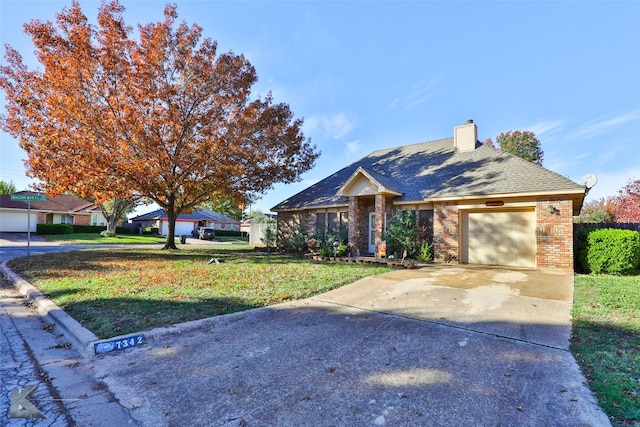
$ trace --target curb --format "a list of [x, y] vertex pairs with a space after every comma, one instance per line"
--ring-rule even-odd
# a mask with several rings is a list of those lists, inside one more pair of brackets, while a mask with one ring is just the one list
[[56, 324], [70, 341], [73, 346], [82, 354], [87, 354], [88, 349], [93, 348], [92, 344], [99, 339], [92, 332], [85, 328], [76, 320], [59, 307], [49, 299], [39, 290], [30, 283], [15, 273], [6, 265], [6, 261], [1, 264], [0, 268], [7, 278], [12, 281], [14, 285], [27, 301], [33, 304], [40, 315]]

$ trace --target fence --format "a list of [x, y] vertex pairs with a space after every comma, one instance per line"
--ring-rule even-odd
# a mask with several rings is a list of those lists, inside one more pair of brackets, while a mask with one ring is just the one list
[[276, 230], [276, 222], [268, 223], [258, 223], [252, 222], [249, 235], [249, 244], [255, 246], [266, 246], [262, 240], [264, 237], [265, 230], [269, 227]]
[[606, 228], [623, 229], [634, 230], [640, 233], [640, 223], [574, 223], [574, 236], [577, 235], [580, 230], [585, 229], [602, 229]]

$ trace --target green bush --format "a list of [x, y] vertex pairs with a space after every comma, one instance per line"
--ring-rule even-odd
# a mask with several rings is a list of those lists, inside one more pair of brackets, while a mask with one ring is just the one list
[[221, 230], [215, 229], [215, 234], [218, 236], [232, 236], [234, 237], [241, 236], [241, 232], [240, 231], [232, 230]]
[[633, 274], [638, 268], [640, 261], [640, 234], [634, 230], [608, 229], [585, 230], [579, 233], [578, 239], [579, 261], [582, 269], [585, 273], [622, 275]]
[[113, 231], [109, 231], [105, 230], [100, 233], [100, 235], [103, 237], [116, 237], [116, 233]]
[[342, 257], [346, 256], [348, 252], [348, 247], [346, 244], [342, 243], [337, 247], [337, 256]]
[[37, 224], [37, 234], [43, 235], [50, 234], [71, 234], [75, 231], [72, 224]]
[[387, 250], [387, 256], [392, 254], [397, 258], [401, 258], [406, 250], [408, 259], [417, 258], [420, 254], [419, 232], [414, 211], [409, 210], [405, 211], [397, 211], [389, 223], [383, 237], [386, 242]]
[[417, 259], [421, 262], [427, 263], [433, 261], [433, 249], [432, 245], [427, 242], [423, 242], [420, 249], [420, 254], [419, 252]]
[[116, 234], [130, 234], [132, 233], [132, 229], [130, 227], [118, 226], [115, 228]]
[[100, 226], [82, 225], [78, 225], [74, 224], [73, 227], [73, 232], [76, 233], [99, 233], [106, 229], [106, 226]]
[[303, 253], [307, 250], [308, 246], [308, 234], [306, 228], [300, 224], [296, 229], [292, 229], [290, 234], [286, 237], [282, 237], [282, 234], [279, 234], [278, 246], [280, 250], [286, 252], [299, 253]]
[[143, 230], [143, 235], [158, 235], [159, 233], [159, 228], [155, 227], [144, 227]]

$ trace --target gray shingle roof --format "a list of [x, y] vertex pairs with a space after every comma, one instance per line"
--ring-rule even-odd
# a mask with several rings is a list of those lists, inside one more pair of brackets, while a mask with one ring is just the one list
[[439, 140], [375, 151], [275, 206], [272, 211], [322, 207], [347, 203], [347, 198], [335, 196], [337, 191], [358, 167], [362, 167], [395, 190], [404, 194], [394, 200], [401, 201], [428, 201], [433, 199], [523, 193], [539, 193], [565, 191], [575, 193], [585, 188], [563, 176], [510, 154], [498, 151], [490, 146], [478, 144], [476, 150], [464, 152], [454, 152], [453, 137]]
[[[100, 212], [99, 206], [85, 200], [71, 195], [60, 195], [55, 197], [46, 196], [46, 200], [42, 201], [31, 201], [30, 206], [31, 210], [38, 211], [62, 212], [67, 213], [90, 213], [94, 211]], [[24, 201], [13, 201], [10, 194], [0, 195], [0, 208], [28, 210], [28, 202]], [[42, 193], [37, 193], [21, 191], [14, 194], [34, 194], [45, 195]]]
[[[240, 221], [220, 213], [207, 209], [197, 209], [188, 214], [184, 213], [180, 214], [177, 219], [186, 221], [191, 220], [195, 221], [208, 220], [216, 222], [239, 223]], [[131, 221], [141, 221], [156, 220], [160, 219], [167, 220], [168, 218], [167, 214], [161, 208], [132, 218]]]

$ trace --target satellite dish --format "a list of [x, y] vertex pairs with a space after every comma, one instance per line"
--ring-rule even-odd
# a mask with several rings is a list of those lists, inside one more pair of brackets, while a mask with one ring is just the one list
[[588, 190], [589, 189], [595, 186], [597, 182], [597, 178], [595, 175], [591, 174], [586, 174], [581, 180], [581, 185], [585, 186]]
[[585, 188], [585, 196], [586, 196], [591, 188], [595, 186], [597, 182], [597, 178], [595, 175], [591, 174], [587, 174], [582, 178], [580, 182]]

